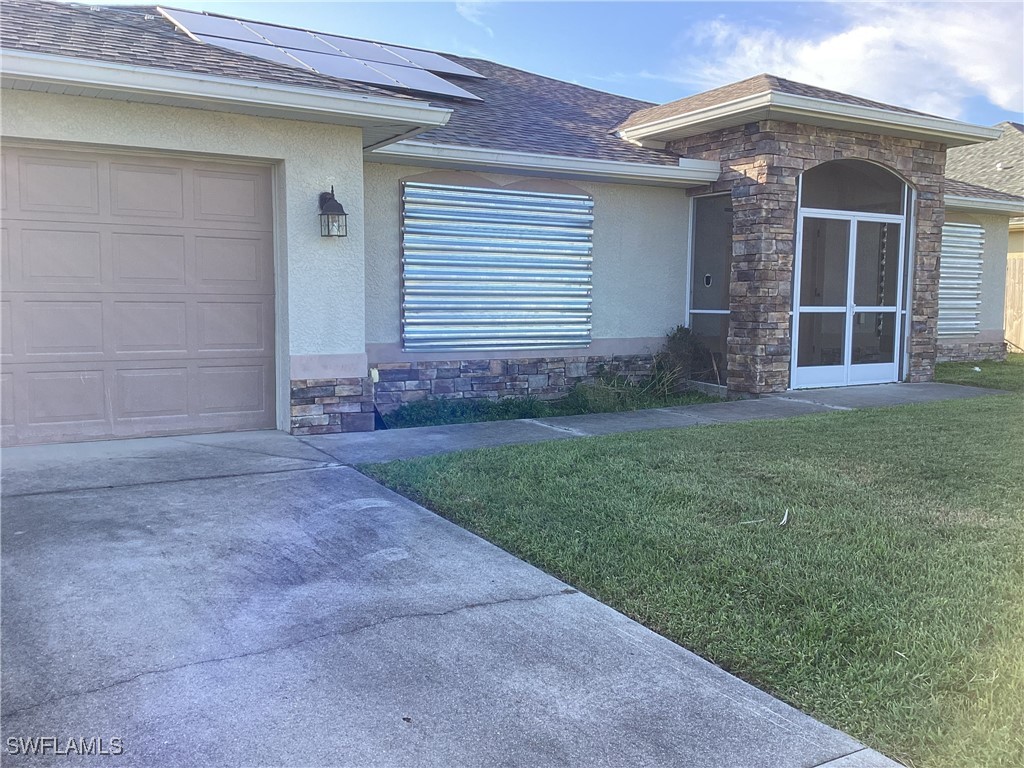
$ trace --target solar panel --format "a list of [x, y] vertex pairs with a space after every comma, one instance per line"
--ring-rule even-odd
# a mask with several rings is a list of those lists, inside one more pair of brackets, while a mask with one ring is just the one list
[[322, 74], [360, 82], [381, 85], [391, 87], [403, 87], [398, 81], [370, 67], [365, 63], [353, 58], [335, 54], [331, 55], [312, 52], [293, 50], [292, 55]]
[[260, 36], [243, 26], [241, 22], [235, 19], [190, 12], [176, 9], [169, 11], [163, 8], [157, 8], [160, 12], [182, 30], [196, 36], [201, 35], [259, 43], [265, 42]]
[[159, 12], [187, 34], [205, 43], [277, 63], [351, 81], [429, 94], [479, 100], [475, 95], [434, 74], [438, 72], [478, 78], [482, 76], [437, 54], [332, 35], [321, 34], [299, 29], [186, 11], [158, 8]]
[[371, 62], [378, 62], [403, 66], [415, 66], [412, 62], [389, 50], [385, 46], [370, 42], [332, 35], [317, 33], [317, 36], [344, 53], [355, 58]]
[[252, 43], [245, 41], [214, 37], [203, 35], [197, 35], [198, 39], [205, 43], [239, 52], [248, 55], [298, 68], [309, 69], [283, 50], [267, 43]]
[[423, 69], [405, 66], [403, 67], [375, 62], [371, 62], [370, 66], [386, 75], [395, 78], [405, 89], [474, 100], [481, 100], [471, 93]]
[[304, 30], [290, 28], [245, 21], [242, 26], [249, 28], [279, 47], [336, 55], [337, 51], [331, 46], [319, 39], [313, 34]]
[[451, 61], [436, 53], [391, 45], [385, 45], [384, 47], [431, 72], [449, 74], [482, 79], [486, 78], [470, 69]]

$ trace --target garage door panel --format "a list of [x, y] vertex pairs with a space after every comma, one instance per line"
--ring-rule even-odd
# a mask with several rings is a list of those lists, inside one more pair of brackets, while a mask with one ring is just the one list
[[28, 371], [15, 386], [15, 404], [19, 411], [25, 410], [28, 425], [63, 423], [76, 423], [89, 421], [108, 422], [105, 372], [101, 369], [82, 368], [78, 370]]
[[144, 217], [183, 219], [185, 210], [184, 191], [184, 171], [180, 168], [163, 166], [111, 163], [110, 168], [111, 200], [111, 214], [114, 218], [125, 217], [134, 220]]
[[178, 301], [130, 300], [122, 301], [113, 301], [112, 308], [113, 317], [108, 324], [113, 341], [115, 353], [122, 357], [125, 353], [159, 353], [182, 356], [189, 352], [188, 329], [188, 302], [184, 300]]
[[261, 413], [267, 406], [268, 400], [273, 400], [272, 379], [272, 372], [264, 362], [256, 361], [249, 365], [201, 365], [198, 370], [196, 379], [198, 412], [202, 414]]
[[12, 373], [4, 373], [0, 375], [0, 425], [9, 426], [14, 424], [14, 383]]
[[5, 300], [0, 302], [0, 359], [8, 359], [12, 358], [14, 347], [12, 317], [12, 302]]
[[267, 193], [264, 173], [229, 170], [197, 170], [194, 175], [194, 203], [193, 216], [196, 221], [227, 222], [258, 225], [265, 224], [271, 220], [272, 213]]
[[189, 371], [187, 366], [173, 368], [121, 370], [116, 371], [116, 380], [114, 406], [114, 418], [118, 420], [160, 417], [178, 417], [187, 418], [189, 414]]
[[[12, 322], [21, 330], [24, 341], [24, 353], [26, 357], [44, 355], [75, 360], [83, 355], [102, 355], [104, 351], [103, 301], [93, 300], [65, 300], [34, 297], [14, 304]], [[15, 349], [15, 356], [21, 350]]]
[[4, 293], [0, 308], [0, 390], [3, 396], [0, 438], [5, 444], [270, 427], [275, 426], [274, 304], [272, 206], [269, 168], [170, 158], [4, 147], [1, 174], [7, 203], [0, 245], [0, 273]]
[[249, 356], [270, 353], [270, 340], [273, 328], [272, 311], [272, 302], [266, 299], [243, 301], [222, 298], [218, 300], [201, 300], [197, 302], [197, 353], [214, 352], [221, 353], [242, 352]]
[[102, 245], [100, 232], [79, 229], [35, 228], [29, 226], [20, 229], [20, 285], [27, 290], [48, 291], [74, 289], [98, 289], [102, 284]]
[[7, 226], [0, 229], [0, 280], [0, 284], [9, 287], [12, 276], [11, 271], [10, 243], [11, 239], [10, 229]]
[[196, 290], [204, 291], [272, 294], [273, 288], [273, 247], [271, 237], [268, 233], [254, 236], [200, 235], [195, 238]]
[[111, 247], [110, 252], [112, 279], [109, 286], [112, 291], [168, 290], [176, 288], [184, 292], [187, 288], [188, 258], [186, 236], [180, 233], [169, 234], [116, 231], [111, 234]]
[[23, 154], [19, 159], [19, 206], [22, 211], [41, 213], [69, 213], [98, 215], [100, 211], [100, 165], [98, 161], [73, 160], [66, 157]]

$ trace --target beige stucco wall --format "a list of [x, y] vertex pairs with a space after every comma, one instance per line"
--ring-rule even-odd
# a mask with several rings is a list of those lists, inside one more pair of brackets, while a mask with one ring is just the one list
[[989, 215], [946, 208], [946, 222], [979, 224], [984, 228], [985, 236], [981, 293], [980, 331], [977, 336], [959, 337], [943, 337], [943, 342], [970, 341], [1003, 341], [1004, 307], [1008, 242], [1008, 216]]
[[[288, 423], [287, 395], [292, 359], [349, 369], [336, 371], [335, 376], [365, 375], [362, 140], [360, 129], [323, 124], [256, 117], [218, 112], [20, 91], [4, 90], [0, 133], [4, 140], [54, 141], [72, 149], [75, 144], [176, 152], [272, 161], [275, 165], [278, 416], [280, 426]], [[319, 237], [318, 194], [332, 185], [349, 214], [349, 237], [341, 239]]]
[[[655, 351], [665, 333], [685, 320], [684, 312], [688, 242], [689, 200], [683, 190], [585, 181], [557, 182], [574, 186], [594, 197], [593, 351]], [[366, 210], [366, 273], [367, 285], [366, 332], [371, 358], [397, 357], [400, 340], [400, 180], [430, 172], [425, 168], [368, 162], [364, 170]], [[484, 179], [498, 185], [528, 181], [526, 177], [498, 174], [475, 174], [469, 178]], [[391, 345], [386, 353], [373, 345]], [[453, 172], [446, 172], [446, 178], [459, 179]], [[453, 353], [440, 353], [448, 360]], [[482, 357], [477, 352], [467, 356]]]

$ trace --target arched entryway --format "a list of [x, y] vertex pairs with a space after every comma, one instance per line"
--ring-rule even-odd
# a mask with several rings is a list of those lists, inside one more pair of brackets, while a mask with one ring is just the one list
[[880, 166], [860, 160], [836, 160], [811, 168], [800, 177], [795, 263], [791, 388], [840, 386], [898, 381], [901, 377], [906, 319], [907, 267], [913, 191], [900, 177]]

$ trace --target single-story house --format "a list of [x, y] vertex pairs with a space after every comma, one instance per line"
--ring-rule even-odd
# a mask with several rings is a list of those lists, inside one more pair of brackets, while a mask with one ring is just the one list
[[604, 370], [642, 376], [671, 328], [686, 324], [716, 353], [729, 394], [752, 397], [796, 388], [930, 380], [940, 354], [965, 359], [1003, 355], [1002, 304], [1008, 219], [1021, 211], [1019, 197], [944, 178], [946, 149], [993, 140], [1000, 131], [764, 75], [659, 106], [480, 60], [170, 8], [70, 5], [38, 0], [5, 0], [2, 6], [3, 169], [2, 431], [5, 444], [274, 427], [300, 434], [372, 430], [376, 409], [432, 397], [554, 396]]
[[[1003, 122], [996, 126], [1002, 134], [994, 141], [954, 148], [948, 151], [946, 174], [948, 179], [966, 182], [1024, 198], [1024, 125], [1012, 122]], [[1024, 350], [1024, 216], [1010, 219], [1004, 317], [1005, 340], [1019, 351]]]

